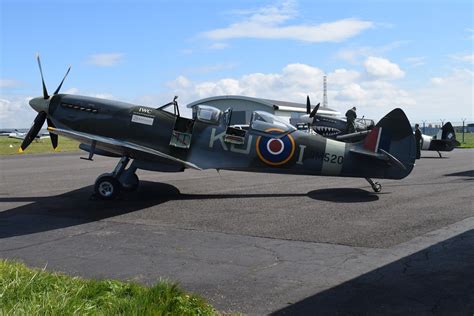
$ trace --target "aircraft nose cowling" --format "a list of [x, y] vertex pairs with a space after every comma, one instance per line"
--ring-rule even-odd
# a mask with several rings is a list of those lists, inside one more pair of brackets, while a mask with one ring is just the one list
[[48, 113], [49, 105], [49, 99], [45, 99], [42, 97], [38, 97], [31, 99], [29, 102], [30, 106], [36, 111], [39, 112], [43, 112]]

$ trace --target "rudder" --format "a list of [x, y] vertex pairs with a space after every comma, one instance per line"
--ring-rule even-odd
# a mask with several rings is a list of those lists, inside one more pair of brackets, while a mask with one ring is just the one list
[[385, 152], [397, 159], [405, 168], [400, 168], [394, 165], [393, 167], [386, 170], [386, 177], [391, 178], [400, 179], [405, 177], [410, 173], [414, 166], [416, 153], [415, 140], [410, 123], [403, 110], [396, 108], [383, 117], [376, 125], [363, 141], [363, 146], [364, 150], [371, 151], [375, 153]]

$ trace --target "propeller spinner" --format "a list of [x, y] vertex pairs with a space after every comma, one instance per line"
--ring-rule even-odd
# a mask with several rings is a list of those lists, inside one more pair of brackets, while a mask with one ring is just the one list
[[[43, 96], [34, 98], [29, 101], [31, 107], [39, 113], [34, 120], [33, 124], [19, 148], [19, 152], [23, 152], [31, 143], [37, 136], [41, 128], [46, 120], [47, 120], [48, 127], [54, 127], [52, 121], [48, 118], [49, 104], [51, 100], [52, 96], [49, 96], [44, 79], [40, 58], [39, 54], [36, 55], [37, 60], [42, 82]], [[58, 135], [50, 133], [50, 137], [53, 149], [56, 149], [58, 144]], [[55, 91], [54, 90], [53, 96], [58, 94], [69, 72], [71, 67], [69, 67], [67, 71], [59, 85]]]

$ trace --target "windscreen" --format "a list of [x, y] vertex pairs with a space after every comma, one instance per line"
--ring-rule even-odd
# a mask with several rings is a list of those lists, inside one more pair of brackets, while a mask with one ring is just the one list
[[207, 123], [218, 124], [222, 113], [222, 111], [214, 107], [205, 105], [199, 105], [194, 108], [193, 114], [193, 118]]
[[254, 111], [252, 117], [250, 128], [257, 131], [262, 132], [267, 132], [270, 130], [277, 130], [282, 132], [280, 133], [285, 133], [292, 132], [296, 130], [296, 128], [290, 124], [286, 122], [281, 118], [266, 112], [260, 111]]
[[369, 129], [375, 126], [375, 124], [373, 120], [369, 119], [365, 119], [361, 118], [362, 119], [356, 119], [355, 121], [359, 129], [360, 128], [365, 129]]

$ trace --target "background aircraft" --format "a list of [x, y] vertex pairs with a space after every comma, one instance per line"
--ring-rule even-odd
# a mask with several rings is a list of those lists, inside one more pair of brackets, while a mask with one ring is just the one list
[[362, 140], [375, 125], [374, 120], [361, 118], [355, 120], [356, 128], [356, 132], [348, 136], [346, 132], [346, 127], [347, 125], [346, 118], [343, 116], [325, 112], [321, 113], [319, 109], [320, 104], [318, 103], [315, 108], [311, 109], [311, 105], [309, 96], [307, 96], [306, 107], [307, 114], [301, 116], [297, 119], [292, 119], [291, 123], [304, 129], [308, 128], [321, 135], [332, 139], [343, 140], [347, 142], [354, 142]]
[[443, 125], [436, 135], [430, 136], [422, 134], [422, 145], [421, 149], [429, 151], [437, 151], [440, 157], [442, 157], [441, 152], [452, 151], [455, 147], [460, 146], [460, 143], [456, 140], [456, 136], [455, 131], [451, 123], [447, 121], [447, 123]]
[[[136, 105], [115, 101], [75, 95], [58, 94], [69, 70], [52, 96], [48, 95], [38, 55], [38, 63], [42, 79], [43, 96], [34, 98], [28, 103], [38, 114], [19, 151], [25, 150], [46, 120], [50, 132], [54, 135], [60, 135], [81, 141], [81, 148], [89, 152], [88, 161], [96, 154], [121, 158], [114, 170], [98, 177], [94, 187], [95, 194], [102, 199], [112, 199], [122, 190], [134, 190], [139, 185], [136, 169], [172, 172], [180, 172], [187, 168], [200, 169], [222, 169], [242, 171], [334, 176], [365, 178], [376, 192], [381, 191], [381, 185], [370, 178], [402, 179], [411, 173], [415, 160], [415, 142], [410, 123], [401, 109], [395, 109], [385, 116], [372, 130], [363, 142], [348, 144], [298, 130], [293, 126], [266, 112], [254, 111], [248, 130], [230, 126], [232, 109], [223, 112], [213, 107], [202, 105], [194, 107], [192, 119], [181, 117], [176, 99], [158, 108]], [[51, 137], [53, 147], [57, 146], [57, 137]], [[171, 105], [174, 111], [167, 111]]]
[[[335, 115], [318, 114], [319, 103], [313, 110], [311, 107], [309, 96], [307, 98], [307, 114], [300, 117], [296, 122], [300, 122], [303, 129], [309, 128], [321, 135], [329, 138], [347, 142], [356, 142], [364, 139], [374, 126], [374, 121], [370, 119], [356, 119], [356, 133], [346, 134], [346, 119]], [[451, 123], [447, 121], [435, 136], [422, 135], [422, 150], [429, 151], [437, 151], [440, 157], [442, 157], [441, 152], [451, 151], [460, 144], [456, 139], [455, 131]]]
[[[10, 138], [14, 138], [17, 139], [24, 140], [27, 134], [26, 132], [20, 132], [17, 130], [14, 131], [9, 133], [6, 135]], [[37, 140], [50, 137], [49, 136], [48, 133], [38, 133], [38, 135], [36, 135], [35, 140]]]

